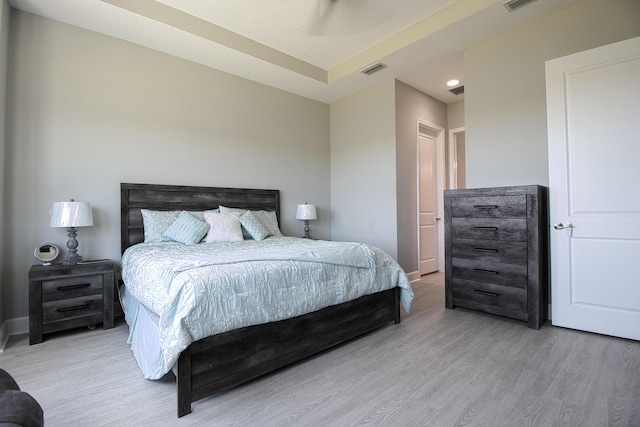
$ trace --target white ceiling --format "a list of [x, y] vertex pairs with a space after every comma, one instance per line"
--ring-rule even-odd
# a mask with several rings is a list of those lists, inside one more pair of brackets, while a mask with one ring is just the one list
[[[128, 41], [326, 103], [331, 103], [394, 77], [446, 103], [456, 102], [465, 96], [451, 94], [445, 82], [455, 77], [464, 85], [463, 50], [476, 43], [585, 0], [537, 0], [510, 13], [502, 4], [504, 0], [9, 0], [12, 6], [21, 10]], [[377, 61], [387, 64], [388, 68], [369, 76], [362, 74], [360, 70]]]

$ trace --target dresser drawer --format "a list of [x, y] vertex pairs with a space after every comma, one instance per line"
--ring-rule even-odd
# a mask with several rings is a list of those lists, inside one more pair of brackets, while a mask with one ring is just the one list
[[483, 261], [516, 264], [527, 264], [527, 247], [526, 242], [522, 241], [478, 240], [480, 239], [453, 239], [451, 246], [451, 253], [454, 258], [460, 258]]
[[81, 297], [55, 301], [45, 302], [42, 306], [42, 317], [43, 323], [53, 322], [70, 319], [97, 315], [100, 319], [102, 318], [103, 302], [102, 295], [95, 295], [91, 296]]
[[452, 198], [451, 203], [451, 217], [472, 218], [525, 218], [527, 208], [526, 195], [503, 195], [499, 196], [484, 196], [468, 197]]
[[493, 284], [454, 278], [452, 282], [452, 296], [454, 305], [510, 317], [520, 320], [527, 320], [527, 291], [524, 289], [515, 288]]
[[504, 241], [527, 241], [527, 222], [525, 218], [520, 219], [466, 218], [451, 218], [452, 238], [457, 239], [503, 240]]
[[526, 289], [528, 281], [527, 268], [527, 264], [510, 264], [495, 262], [490, 262], [479, 260], [472, 260], [461, 258], [452, 258], [452, 279], [463, 279], [496, 284], [512, 287]]
[[98, 274], [75, 277], [66, 277], [42, 281], [42, 302], [61, 300], [85, 296], [102, 294], [103, 290], [103, 275]]

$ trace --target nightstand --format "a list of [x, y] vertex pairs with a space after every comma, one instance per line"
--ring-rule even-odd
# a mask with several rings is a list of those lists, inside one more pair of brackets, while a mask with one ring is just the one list
[[29, 272], [29, 326], [30, 344], [36, 344], [43, 341], [43, 334], [102, 323], [104, 329], [114, 328], [114, 308], [115, 264], [110, 260], [84, 262], [76, 265], [33, 265]]

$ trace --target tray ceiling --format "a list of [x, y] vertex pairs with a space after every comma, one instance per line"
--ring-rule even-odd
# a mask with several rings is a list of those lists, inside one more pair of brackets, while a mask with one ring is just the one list
[[[510, 13], [502, 4], [503, 0], [240, 0], [10, 0], [11, 6], [24, 11], [128, 41], [322, 102], [331, 103], [395, 77], [445, 103], [456, 102], [465, 96], [452, 94], [446, 84], [447, 79], [457, 78], [464, 85], [463, 50], [476, 43], [584, 0], [537, 0]], [[367, 76], [359, 71], [379, 61], [389, 67]]]

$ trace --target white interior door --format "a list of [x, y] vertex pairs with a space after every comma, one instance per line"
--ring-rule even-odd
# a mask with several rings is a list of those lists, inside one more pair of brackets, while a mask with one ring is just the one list
[[547, 92], [551, 239], [552, 321], [554, 325], [640, 340], [640, 277], [637, 266], [640, 261], [640, 143], [638, 128], [640, 112], [640, 37], [546, 62]]
[[421, 275], [438, 271], [438, 242], [437, 215], [437, 196], [438, 192], [437, 179], [437, 147], [435, 134], [425, 130], [421, 130], [418, 137], [418, 169], [419, 173], [418, 186], [419, 195], [418, 199], [419, 211], [419, 267]]

